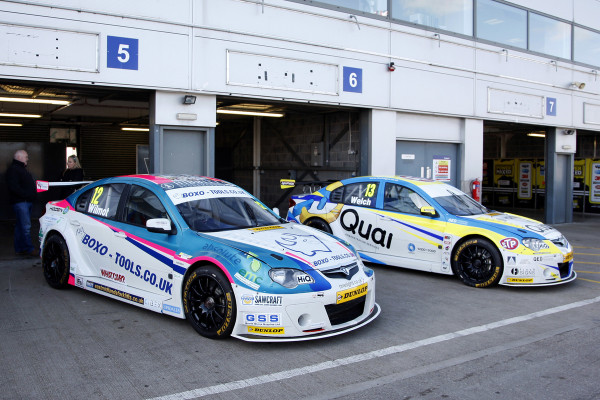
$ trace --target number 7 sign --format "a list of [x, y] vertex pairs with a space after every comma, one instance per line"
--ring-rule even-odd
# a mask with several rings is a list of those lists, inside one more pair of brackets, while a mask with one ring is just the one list
[[107, 36], [107, 68], [114, 68], [123, 69], [138, 70], [138, 39], [112, 36]]

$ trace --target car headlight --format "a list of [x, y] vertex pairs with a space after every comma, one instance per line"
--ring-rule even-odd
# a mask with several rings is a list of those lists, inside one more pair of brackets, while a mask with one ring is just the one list
[[302, 284], [314, 283], [314, 279], [309, 275], [305, 272], [300, 270], [289, 268], [277, 268], [269, 270], [269, 275], [272, 280], [277, 283], [287, 288], [293, 289]]
[[522, 241], [523, 245], [528, 248], [534, 251], [538, 251], [544, 249], [548, 249], [549, 245], [545, 243], [542, 240], [534, 238], [524, 238]]

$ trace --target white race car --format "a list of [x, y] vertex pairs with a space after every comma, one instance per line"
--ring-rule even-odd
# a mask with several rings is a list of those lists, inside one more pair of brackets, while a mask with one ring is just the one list
[[[358, 177], [331, 183], [312, 194], [291, 196], [287, 219], [326, 231], [353, 244], [363, 259], [370, 262], [458, 276], [465, 284], [477, 287], [487, 287], [496, 284], [515, 286], [540, 286], [567, 283], [577, 278], [573, 267], [573, 250], [566, 238], [555, 229], [534, 220], [511, 214], [490, 211], [453, 186], [437, 181], [406, 177]], [[293, 187], [294, 181], [282, 180], [282, 188]]]
[[44, 276], [50, 286], [60, 288], [71, 285], [154, 311], [188, 320], [201, 335], [211, 338], [222, 338], [230, 335], [248, 341], [285, 341], [320, 338], [348, 332], [372, 321], [381, 311], [375, 301], [375, 278], [372, 270], [365, 267], [350, 245], [313, 229], [286, 222], [241, 188], [217, 179], [189, 176], [164, 176], [143, 175], [103, 179], [86, 186], [64, 200], [47, 203], [45, 214], [40, 219], [40, 240]]

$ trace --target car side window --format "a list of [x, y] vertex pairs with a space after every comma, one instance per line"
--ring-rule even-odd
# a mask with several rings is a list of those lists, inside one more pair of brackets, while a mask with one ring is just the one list
[[152, 191], [137, 185], [132, 185], [131, 187], [130, 194], [124, 209], [124, 222], [136, 225], [145, 226], [147, 220], [157, 218], [165, 218], [169, 219], [169, 217], [164, 206], [157, 196]]
[[117, 213], [119, 202], [126, 184], [109, 184], [95, 187], [87, 191], [80, 196], [77, 201], [76, 206], [77, 211], [105, 218], [114, 219]]
[[342, 202], [349, 205], [353, 205], [374, 208], [376, 203], [377, 194], [379, 183], [375, 182], [359, 182], [350, 184], [344, 186], [344, 194]]
[[386, 183], [384, 193], [384, 210], [420, 215], [420, 208], [429, 205], [422, 197], [412, 190], [403, 186], [391, 183]]

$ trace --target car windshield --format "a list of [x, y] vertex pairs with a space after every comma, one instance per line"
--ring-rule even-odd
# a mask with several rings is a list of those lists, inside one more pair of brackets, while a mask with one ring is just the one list
[[283, 223], [280, 219], [253, 198], [249, 197], [220, 197], [206, 198], [182, 202], [176, 205], [181, 215], [192, 230], [199, 232], [213, 232], [217, 231], [255, 227], [268, 226]]
[[445, 210], [451, 214], [459, 216], [476, 215], [488, 213], [489, 210], [463, 192], [449, 185], [443, 184], [435, 184], [422, 187], [424, 191], [437, 201]]

